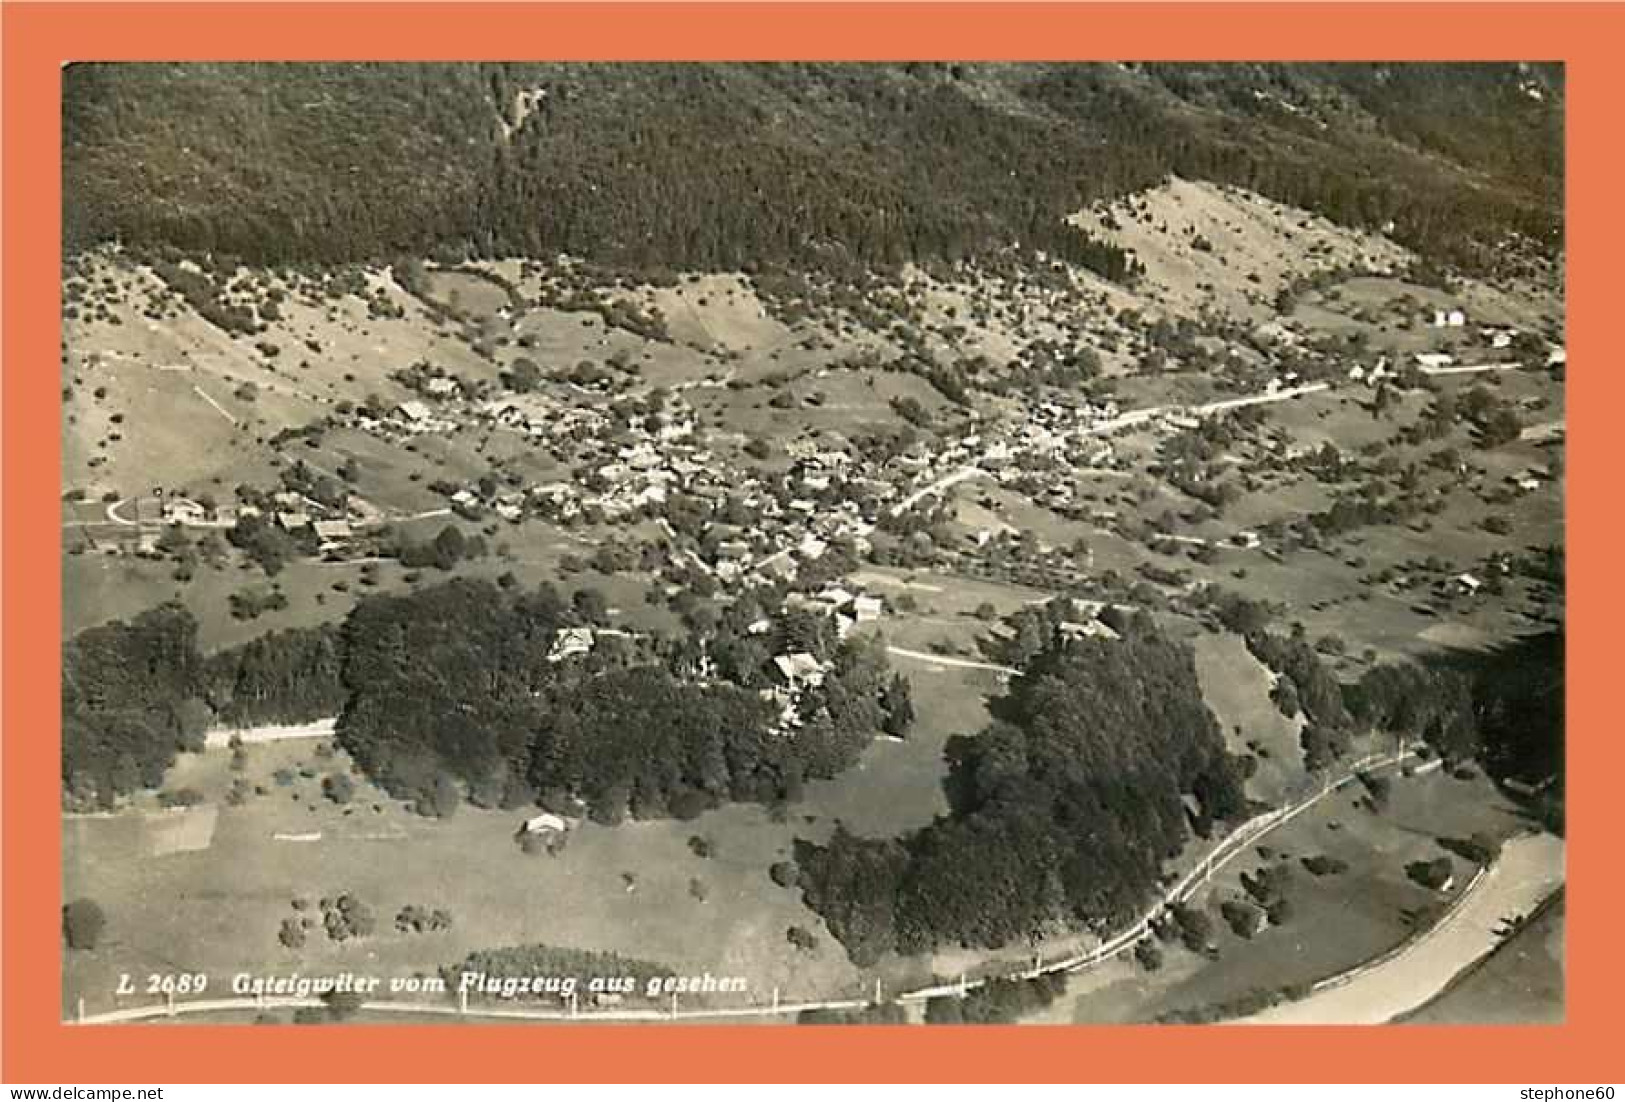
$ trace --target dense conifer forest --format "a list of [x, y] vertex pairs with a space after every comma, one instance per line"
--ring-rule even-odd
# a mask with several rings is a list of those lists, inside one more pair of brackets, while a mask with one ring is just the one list
[[[868, 639], [835, 640], [833, 627], [812, 612], [785, 619], [785, 645], [812, 646], [828, 664], [822, 683], [800, 695], [795, 729], [776, 729], [777, 711], [757, 690], [770, 683], [770, 649], [728, 636], [731, 621], [711, 625], [704, 639], [689, 635], [597, 650], [583, 662], [548, 661], [559, 628], [581, 626], [582, 613], [550, 586], [514, 594], [491, 582], [458, 580], [397, 596], [370, 596], [342, 624], [273, 633], [206, 658], [198, 651], [194, 617], [176, 604], [81, 633], [64, 646], [64, 784], [72, 803], [106, 802], [158, 784], [178, 751], [197, 747], [210, 724], [296, 723], [338, 714], [337, 740], [373, 780], [427, 814], [448, 814], [463, 796], [484, 807], [519, 807], [538, 802], [558, 811], [583, 811], [608, 824], [626, 817], [690, 817], [728, 800], [768, 802], [797, 797], [805, 780], [833, 776], [854, 765], [863, 748], [882, 730], [900, 734], [911, 711], [906, 683], [891, 673], [882, 647]], [[715, 647], [739, 683], [693, 676], [694, 656]]]
[[824, 847], [801, 842], [798, 857], [805, 896], [858, 964], [871, 964], [887, 951], [917, 952], [947, 945], [998, 947], [1038, 936], [1062, 924], [1104, 927], [1129, 916], [1147, 901], [1160, 878], [1162, 862], [1178, 853], [1193, 834], [1210, 834], [1216, 820], [1235, 820], [1248, 812], [1239, 773], [1200, 694], [1191, 653], [1141, 616], [1121, 641], [1057, 640], [1037, 656], [993, 707], [994, 721], [978, 735], [953, 739], [948, 750], [950, 814], [902, 840], [872, 840], [839, 831]]

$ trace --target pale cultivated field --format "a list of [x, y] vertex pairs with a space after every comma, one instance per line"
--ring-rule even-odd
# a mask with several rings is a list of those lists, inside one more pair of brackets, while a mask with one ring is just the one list
[[[113, 993], [119, 972], [204, 971], [220, 986], [238, 971], [320, 974], [348, 970], [387, 977], [434, 971], [474, 950], [535, 942], [584, 949], [610, 950], [687, 971], [746, 977], [751, 998], [766, 1002], [777, 985], [788, 995], [838, 994], [859, 988], [860, 979], [818, 918], [767, 877], [768, 865], [788, 856], [792, 836], [826, 828], [831, 814], [813, 793], [788, 823], [775, 823], [761, 807], [733, 805], [690, 822], [658, 821], [604, 828], [585, 823], [559, 858], [523, 855], [512, 838], [524, 813], [484, 811], [465, 806], [445, 822], [419, 818], [361, 782], [354, 802], [342, 810], [321, 799], [318, 777], [343, 766], [343, 756], [317, 763], [307, 740], [251, 746], [246, 776], [269, 791], [238, 808], [222, 807], [208, 848], [155, 856], [145, 821], [136, 814], [64, 820], [64, 897], [92, 896], [109, 916], [106, 938], [97, 951], [66, 956], [65, 1006], [82, 994], [91, 1013], [119, 1005]], [[315, 898], [348, 891], [366, 901], [378, 915], [377, 934], [359, 941], [333, 944], [316, 928], [302, 951], [280, 946], [276, 932], [296, 896]], [[183, 757], [168, 783], [196, 787], [216, 800], [230, 781], [225, 750]], [[456, 925], [446, 934], [400, 934], [392, 928], [395, 912], [408, 903], [451, 910]], [[274, 769], [302, 762], [319, 772], [285, 789], [270, 779]], [[784, 943], [788, 926], [801, 925], [820, 937], [814, 952], [797, 952]], [[700, 859], [687, 844], [697, 834], [712, 840], [715, 856]], [[690, 894], [691, 879], [704, 884], [705, 902]], [[635, 877], [635, 890], [628, 892], [623, 873]]]
[[[1095, 236], [1132, 250], [1148, 271], [1140, 292], [1151, 302], [1193, 317], [1201, 307], [1211, 306], [1232, 317], [1262, 321], [1270, 316], [1273, 297], [1291, 278], [1318, 270], [1351, 265], [1385, 270], [1404, 265], [1409, 254], [1384, 239], [1344, 229], [1318, 217], [1287, 208], [1241, 189], [1173, 178], [1167, 184], [1108, 207], [1121, 228], [1108, 228], [1101, 210], [1085, 210], [1070, 220]], [[1199, 238], [1212, 243], [1210, 252], [1196, 247]]]

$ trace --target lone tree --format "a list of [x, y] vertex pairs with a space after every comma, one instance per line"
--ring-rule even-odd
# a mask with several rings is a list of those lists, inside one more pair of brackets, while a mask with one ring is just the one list
[[519, 393], [525, 393], [535, 390], [543, 379], [543, 374], [539, 366], [534, 361], [521, 356], [513, 362], [505, 380], [510, 389]]
[[914, 721], [915, 715], [909, 683], [902, 674], [896, 674], [883, 690], [881, 696], [882, 718], [881, 727], [886, 734], [899, 738], [904, 737]]
[[87, 898], [79, 898], [65, 905], [62, 910], [63, 933], [69, 949], [80, 951], [94, 950], [105, 928], [106, 922], [104, 912], [96, 902]]
[[817, 947], [817, 939], [812, 933], [802, 927], [793, 925], [787, 928], [786, 933], [787, 942], [802, 952], [813, 952]]
[[354, 783], [347, 774], [339, 773], [333, 773], [323, 779], [322, 788], [324, 795], [335, 804], [348, 804], [354, 796]]

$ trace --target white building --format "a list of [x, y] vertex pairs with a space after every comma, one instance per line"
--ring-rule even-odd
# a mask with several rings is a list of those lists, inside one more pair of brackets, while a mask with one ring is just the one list
[[432, 414], [428, 406], [416, 399], [400, 403], [397, 407], [397, 412], [407, 421], [416, 425], [424, 425], [432, 419]]
[[594, 647], [594, 633], [590, 628], [562, 628], [556, 633], [553, 645], [548, 655], [548, 662], [557, 662], [579, 655], [589, 653]]
[[522, 828], [523, 833], [537, 835], [566, 832], [569, 828], [568, 823], [560, 816], [550, 813], [543, 813], [525, 821]]
[[832, 610], [845, 607], [855, 599], [855, 595], [841, 587], [832, 585], [825, 588], [818, 595], [816, 600], [826, 605]]
[[874, 596], [860, 595], [855, 597], [851, 603], [852, 612], [855, 619], [859, 623], [872, 621], [881, 617], [883, 613], [883, 602], [881, 598]]
[[312, 526], [324, 550], [339, 546], [351, 539], [353, 535], [352, 525], [346, 520], [317, 520]]
[[165, 522], [175, 524], [193, 524], [202, 522], [205, 518], [205, 511], [202, 505], [183, 497], [166, 497], [162, 505], [162, 517]]
[[776, 655], [773, 660], [775, 667], [788, 685], [792, 687], [817, 686], [823, 683], [824, 669], [821, 663], [811, 654], [807, 652]]

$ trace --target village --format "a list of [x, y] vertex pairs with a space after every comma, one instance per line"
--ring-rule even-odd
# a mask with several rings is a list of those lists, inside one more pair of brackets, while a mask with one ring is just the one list
[[[1204, 426], [1281, 403], [1317, 405], [1340, 399], [1377, 408], [1456, 376], [1524, 369], [1562, 370], [1565, 352], [1503, 326], [1469, 326], [1461, 309], [1437, 309], [1428, 324], [1442, 350], [1362, 357], [1340, 368], [1334, 356], [1283, 357], [1293, 367], [1242, 373], [1244, 392], [1200, 401], [1133, 405], [1105, 396], [1018, 393], [968, 408], [957, 422], [883, 449], [828, 428], [757, 443], [764, 464], [742, 467], [733, 456], [739, 434], [706, 427], [693, 399], [725, 383], [720, 375], [677, 388], [546, 379], [473, 380], [421, 361], [392, 374], [411, 396], [396, 403], [340, 403], [318, 424], [284, 433], [291, 441], [345, 429], [410, 452], [419, 438], [464, 436], [483, 453], [500, 436], [540, 457], [553, 477], [539, 478], [498, 461], [481, 477], [432, 483], [442, 506], [403, 516], [374, 504], [346, 483], [296, 461], [270, 491], [240, 485], [232, 503], [161, 487], [104, 505], [111, 532], [92, 548], [161, 558], [180, 531], [199, 530], [256, 552], [241, 532], [275, 528], [289, 554], [336, 564], [373, 562], [400, 553], [386, 536], [402, 520], [518, 525], [533, 520], [588, 533], [608, 567], [633, 562], [669, 593], [695, 586], [717, 599], [768, 586], [835, 617], [841, 635], [886, 613], [886, 599], [842, 580], [865, 562], [907, 562], [920, 556], [917, 542], [961, 484], [998, 486], [1057, 516], [1138, 540], [1161, 555], [1208, 561], [1220, 547], [1279, 558], [1298, 542], [1276, 524], [1171, 530], [1167, 521], [1142, 529], [1126, 495], [1097, 492], [1102, 485], [1160, 472], [1163, 449]], [[919, 561], [946, 558], [967, 574], [984, 576], [1003, 547], [1020, 544], [1050, 577], [1097, 588], [1098, 570], [984, 509], [983, 519]], [[1425, 616], [1498, 585], [1514, 566], [1504, 553], [1451, 567], [1436, 560], [1386, 572], [1380, 582], [1397, 594], [1428, 584], [1434, 597], [1416, 606]], [[1288, 438], [1265, 435], [1236, 462], [1248, 483], [1280, 484], [1314, 456]], [[795, 693], [821, 676], [811, 655], [777, 655], [783, 728], [796, 725]], [[590, 652], [599, 639], [627, 631], [600, 625], [562, 632], [553, 657], [560, 660]], [[1536, 464], [1508, 474], [1503, 493], [1534, 493], [1552, 478], [1551, 470]], [[1263, 345], [1300, 351], [1306, 338], [1297, 325], [1275, 323]], [[1151, 580], [1189, 585], [1177, 568], [1141, 566]], [[1181, 487], [1197, 494], [1221, 471], [1205, 467]]]

